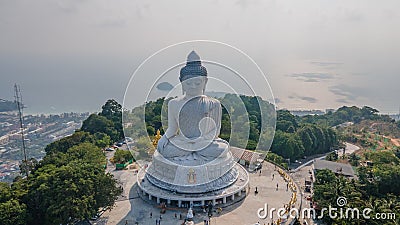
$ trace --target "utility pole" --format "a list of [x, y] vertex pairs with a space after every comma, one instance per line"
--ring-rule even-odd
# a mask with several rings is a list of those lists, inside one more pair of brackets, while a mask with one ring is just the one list
[[22, 141], [22, 147], [24, 159], [25, 165], [25, 170], [27, 179], [28, 179], [29, 171], [26, 150], [24, 133], [24, 129], [23, 110], [24, 107], [22, 103], [22, 98], [20, 89], [19, 85], [15, 84], [14, 86], [15, 96], [15, 101], [17, 105], [19, 119], [20, 125], [20, 129]]

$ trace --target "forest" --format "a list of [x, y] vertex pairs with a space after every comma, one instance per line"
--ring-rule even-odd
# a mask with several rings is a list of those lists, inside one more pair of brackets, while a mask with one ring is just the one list
[[[221, 131], [219, 137], [228, 141], [232, 146], [244, 148], [251, 150], [268, 150], [281, 156], [293, 160], [306, 156], [328, 152], [339, 146], [339, 142], [338, 137], [334, 129], [324, 124], [308, 121], [295, 116], [286, 110], [281, 110], [275, 111], [275, 106], [259, 97], [251, 96], [239, 96], [232, 94], [227, 94], [219, 99], [223, 108], [222, 112]], [[159, 100], [147, 102], [144, 106], [136, 108], [129, 112], [124, 112], [125, 122], [129, 123], [131, 126], [125, 128], [125, 133], [137, 139], [143, 140], [146, 135], [153, 137], [158, 129], [164, 134], [163, 125], [167, 125], [167, 102], [170, 100], [161, 98]], [[145, 117], [145, 124], [146, 130], [140, 129], [142, 117]]]

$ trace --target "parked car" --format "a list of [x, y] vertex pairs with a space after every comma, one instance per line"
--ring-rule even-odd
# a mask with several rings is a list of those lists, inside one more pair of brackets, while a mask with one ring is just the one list
[[256, 171], [262, 169], [262, 163], [258, 163], [255, 165], [255, 169]]
[[114, 148], [108, 147], [110, 148], [106, 148], [105, 151], [114, 151]]
[[133, 142], [133, 139], [130, 137], [126, 137], [125, 140], [125, 142]]

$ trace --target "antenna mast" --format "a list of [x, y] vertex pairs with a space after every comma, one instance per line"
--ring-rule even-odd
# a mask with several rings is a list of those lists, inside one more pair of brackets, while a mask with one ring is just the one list
[[15, 99], [17, 106], [19, 119], [20, 125], [20, 129], [22, 141], [22, 148], [24, 157], [25, 167], [26, 167], [25, 170], [27, 178], [28, 178], [29, 173], [27, 157], [26, 150], [24, 132], [24, 128], [23, 111], [24, 105], [23, 107], [22, 101], [22, 97], [19, 85], [15, 84], [14, 86], [15, 94]]

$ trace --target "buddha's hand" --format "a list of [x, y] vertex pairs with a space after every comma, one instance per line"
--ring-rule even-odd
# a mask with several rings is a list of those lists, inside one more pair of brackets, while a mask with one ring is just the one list
[[168, 144], [169, 140], [165, 135], [163, 135], [158, 142], [157, 148], [164, 149], [164, 147]]

